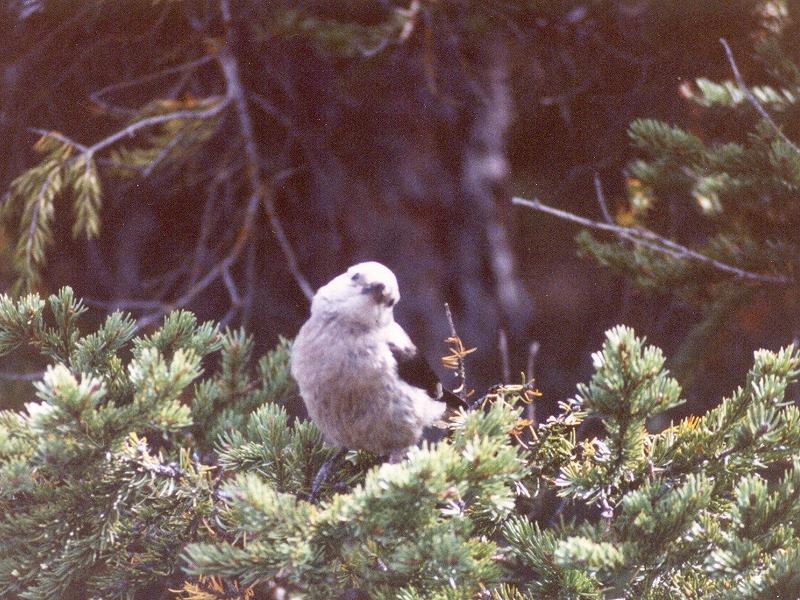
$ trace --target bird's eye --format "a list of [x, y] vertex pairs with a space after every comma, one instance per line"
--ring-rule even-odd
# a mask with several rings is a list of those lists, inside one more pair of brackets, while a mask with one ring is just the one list
[[396, 301], [392, 298], [387, 301], [387, 305], [388, 307], [392, 307]]
[[360, 278], [361, 277], [359, 273], [356, 273], [352, 275], [351, 280], [354, 281], [358, 281]]

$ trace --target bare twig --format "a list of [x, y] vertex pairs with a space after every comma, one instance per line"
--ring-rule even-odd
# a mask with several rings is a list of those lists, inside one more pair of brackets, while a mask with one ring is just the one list
[[792, 282], [790, 278], [783, 276], [758, 273], [747, 271], [702, 254], [649, 230], [642, 228], [625, 227], [596, 221], [565, 211], [551, 207], [542, 203], [537, 199], [530, 200], [514, 196], [512, 203], [519, 206], [523, 206], [549, 214], [581, 225], [588, 228], [610, 232], [636, 244], [673, 257], [682, 260], [688, 260], [709, 265], [718, 270], [733, 274], [738, 278], [761, 282], [786, 285]]
[[283, 252], [289, 269], [296, 282], [307, 299], [311, 301], [314, 295], [314, 290], [299, 268], [297, 259], [287, 235], [275, 211], [271, 192], [267, 192], [262, 197], [262, 201], [265, 212], [269, 220], [273, 233]]
[[21, 373], [0, 371], [0, 380], [15, 381], [36, 381], [42, 379], [45, 374], [45, 371], [39, 371], [27, 373]]
[[245, 150], [248, 160], [248, 172], [253, 195], [256, 202], [260, 199], [274, 235], [283, 253], [290, 271], [299, 287], [309, 301], [313, 298], [314, 290], [300, 270], [297, 259], [284, 228], [276, 213], [272, 195], [263, 182], [260, 172], [260, 160], [253, 127], [247, 104], [246, 96], [240, 79], [238, 64], [231, 50], [232, 44], [231, 12], [228, 0], [220, 0], [221, 11], [229, 33], [228, 44], [220, 50], [218, 58], [226, 79], [228, 96], [233, 102], [237, 112], [240, 128], [245, 144]]
[[242, 301], [239, 292], [228, 267], [227, 267], [222, 270], [222, 277], [230, 297], [232, 306], [239, 307]]
[[295, 129], [294, 125], [289, 117], [288, 117], [277, 107], [263, 96], [256, 93], [250, 93], [250, 99], [265, 113], [276, 120], [280, 125], [290, 131]]
[[593, 177], [593, 181], [598, 202], [600, 206], [603, 217], [607, 223], [614, 224], [614, 221], [608, 208], [602, 186], [602, 183], [598, 173], [594, 171]]
[[55, 138], [63, 143], [72, 145], [81, 152], [71, 159], [69, 163], [82, 159], [86, 160], [87, 166], [96, 153], [110, 146], [124, 138], [134, 136], [139, 130], [176, 120], [198, 120], [211, 118], [222, 112], [228, 104], [229, 98], [224, 98], [210, 108], [203, 111], [185, 110], [151, 116], [139, 120], [90, 146], [83, 145], [60, 133], [36, 128], [29, 128], [31, 132]]
[[784, 134], [782, 130], [749, 88], [739, 70], [732, 51], [726, 39], [720, 38], [720, 42], [723, 47], [735, 79], [735, 81], [747, 100], [756, 111], [773, 129], [778, 136], [797, 153], [800, 154], [800, 148]]
[[192, 120], [209, 119], [219, 114], [227, 107], [229, 99], [225, 98], [210, 108], [202, 111], [186, 110], [176, 111], [169, 113], [156, 115], [139, 120], [90, 146], [83, 152], [89, 159], [97, 152], [115, 143], [121, 139], [132, 136], [142, 129], [176, 120]]
[[160, 150], [158, 154], [142, 171], [142, 177], [149, 177], [153, 172], [174, 149], [186, 136], [186, 132], [181, 132], [174, 135], [164, 147]]
[[70, 145], [85, 153], [90, 149], [86, 146], [75, 141], [59, 132], [39, 128], [29, 127], [27, 131], [46, 137], [50, 137], [59, 141], [65, 144]]
[[[225, 281], [226, 274], [238, 260], [251, 235], [255, 224], [259, 203], [262, 202], [269, 218], [270, 223], [298, 284], [309, 299], [313, 296], [313, 290], [296, 267], [297, 262], [282, 225], [275, 214], [271, 198], [262, 180], [258, 147], [239, 71], [238, 63], [232, 52], [234, 44], [230, 6], [227, 0], [220, 0], [220, 8], [227, 31], [227, 42], [216, 55], [226, 83], [225, 99], [213, 109], [220, 110], [230, 104], [235, 108], [246, 157], [246, 171], [248, 175], [250, 187], [250, 195], [245, 206], [244, 219], [234, 242], [228, 253], [176, 299], [164, 305], [162, 309], [152, 314], [143, 316], [137, 323], [137, 329], [140, 330], [154, 323], [170, 310], [185, 306], [221, 276], [227, 286], [232, 279]], [[239, 310], [239, 305], [235, 301], [232, 309]], [[225, 318], [229, 320], [235, 312], [230, 312]], [[238, 290], [235, 295], [231, 294], [232, 298], [239, 298]], [[232, 288], [228, 287], [229, 294]]]
[[192, 70], [213, 60], [213, 56], [203, 56], [203, 57], [178, 65], [164, 69], [160, 71], [144, 75], [137, 78], [112, 84], [90, 94], [90, 99], [97, 105], [110, 112], [121, 114], [135, 114], [135, 109], [121, 108], [100, 98], [109, 93], [135, 86], [162, 78], [171, 75]]
[[463, 348], [463, 345], [456, 331], [451, 310], [448, 303], [444, 304], [446, 315], [450, 330], [450, 338], [447, 340], [458, 346], [457, 351], [453, 351], [453, 357], [455, 361], [456, 371], [455, 375], [459, 384], [453, 392], [466, 404], [469, 393], [466, 384], [466, 374], [464, 357], [466, 353]]
[[252, 314], [255, 295], [255, 291], [257, 286], [257, 267], [256, 263], [257, 251], [256, 244], [252, 241], [248, 247], [244, 270], [245, 284], [245, 292], [242, 301], [240, 321], [242, 327], [248, 328]]
[[83, 296], [83, 300], [86, 304], [109, 311], [120, 310], [152, 310], [161, 308], [164, 306], [163, 302], [151, 300], [116, 298], [110, 301], [103, 300], [96, 298]]
[[[535, 363], [540, 349], [540, 345], [538, 341], [533, 341], [529, 344], [526, 368], [526, 381], [529, 383], [534, 381], [535, 373]], [[534, 429], [537, 425], [537, 420], [535, 402], [531, 402], [526, 405], [525, 412], [525, 417], [530, 420]]]
[[506, 384], [510, 382], [511, 377], [510, 370], [510, 363], [508, 343], [508, 339], [505, 330], [501, 328], [498, 335], [498, 346], [501, 362], [502, 383]]
[[535, 376], [535, 364], [538, 354], [540, 350], [540, 345], [538, 341], [532, 341], [529, 345], [527, 362], [526, 367], [526, 381], [532, 381]]

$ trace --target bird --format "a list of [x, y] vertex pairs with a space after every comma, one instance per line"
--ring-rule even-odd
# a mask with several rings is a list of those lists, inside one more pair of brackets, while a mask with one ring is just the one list
[[[464, 404], [460, 398], [444, 388], [433, 370], [403, 328], [394, 320], [394, 307], [401, 300], [397, 278], [389, 268], [378, 262], [370, 261], [353, 265], [318, 290], [312, 300], [309, 318], [302, 326], [293, 343], [291, 351], [291, 371], [310, 418], [321, 431], [326, 442], [339, 450], [339, 458], [349, 449], [367, 450], [395, 462], [420, 440], [424, 429], [441, 419], [447, 407], [458, 407]], [[328, 474], [321, 470], [316, 479]]]

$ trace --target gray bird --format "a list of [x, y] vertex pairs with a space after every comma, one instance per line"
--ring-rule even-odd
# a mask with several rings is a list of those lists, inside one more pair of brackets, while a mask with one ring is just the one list
[[318, 290], [312, 301], [310, 317], [302, 327], [293, 344], [291, 356], [291, 369], [310, 417], [322, 432], [328, 444], [341, 449], [365, 449], [377, 454], [395, 457], [420, 440], [423, 429], [441, 418], [447, 405], [462, 405], [460, 398], [443, 389], [436, 375], [399, 324], [394, 321], [393, 308], [400, 298], [397, 280], [391, 270], [378, 262], [365, 262], [353, 266]]

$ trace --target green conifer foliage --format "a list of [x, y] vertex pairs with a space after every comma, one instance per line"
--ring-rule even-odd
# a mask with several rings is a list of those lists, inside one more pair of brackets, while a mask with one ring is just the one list
[[[786, 332], [783, 339], [793, 339], [799, 330], [796, 282], [800, 244], [796, 198], [800, 184], [800, 152], [798, 123], [800, 90], [798, 31], [799, 4], [792, 1], [765, 2], [753, 8], [761, 24], [754, 34], [755, 44], [732, 44], [720, 39], [719, 55], [728, 59], [729, 79], [717, 82], [703, 77], [680, 87], [692, 116], [688, 128], [648, 118], [634, 120], [628, 133], [641, 158], [629, 165], [627, 179], [628, 203], [617, 212], [617, 224], [626, 226], [636, 240], [628, 235], [613, 243], [585, 231], [578, 237], [580, 248], [603, 264], [623, 272], [644, 287], [673, 292], [702, 309], [703, 319], [684, 341], [673, 365], [687, 383], [707, 356], [710, 340], [742, 322], [753, 333], [769, 330], [775, 339], [774, 323], [780, 322]], [[746, 72], [738, 66], [747, 62], [751, 66]], [[643, 237], [636, 237], [643, 227], [648, 230]], [[676, 225], [674, 214], [683, 215]], [[749, 61], [754, 53], [756, 69]]]
[[[242, 331], [222, 331], [182, 310], [170, 314], [157, 331], [139, 338], [129, 317], [113, 313], [98, 330], [87, 335], [79, 329], [82, 304], [67, 287], [46, 300], [33, 295], [14, 300], [0, 296], [0, 348], [9, 353], [32, 345], [52, 363], [36, 386], [37, 399], [22, 410], [0, 412], [0, 596], [12, 598], [254, 598], [287, 593], [289, 597], [334, 598], [345, 594], [375, 598], [739, 598], [794, 597], [800, 576], [800, 411], [785, 399], [786, 388], [800, 376], [800, 356], [791, 346], [778, 352], [759, 351], [744, 385], [706, 415], [689, 418], [655, 435], [646, 429], [647, 419], [681, 403], [681, 389], [664, 369], [664, 355], [623, 326], [612, 329], [594, 360], [595, 374], [557, 414], [538, 426], [523, 418], [522, 404], [535, 396], [529, 383], [494, 387], [477, 409], [455, 414], [446, 439], [415, 448], [397, 465], [354, 450], [315, 502], [308, 499], [315, 473], [332, 452], [311, 422], [290, 418], [285, 405], [298, 399], [288, 372], [288, 341], [255, 362], [250, 339]], [[583, 439], [586, 419], [600, 420], [606, 432], [602, 439]]]

